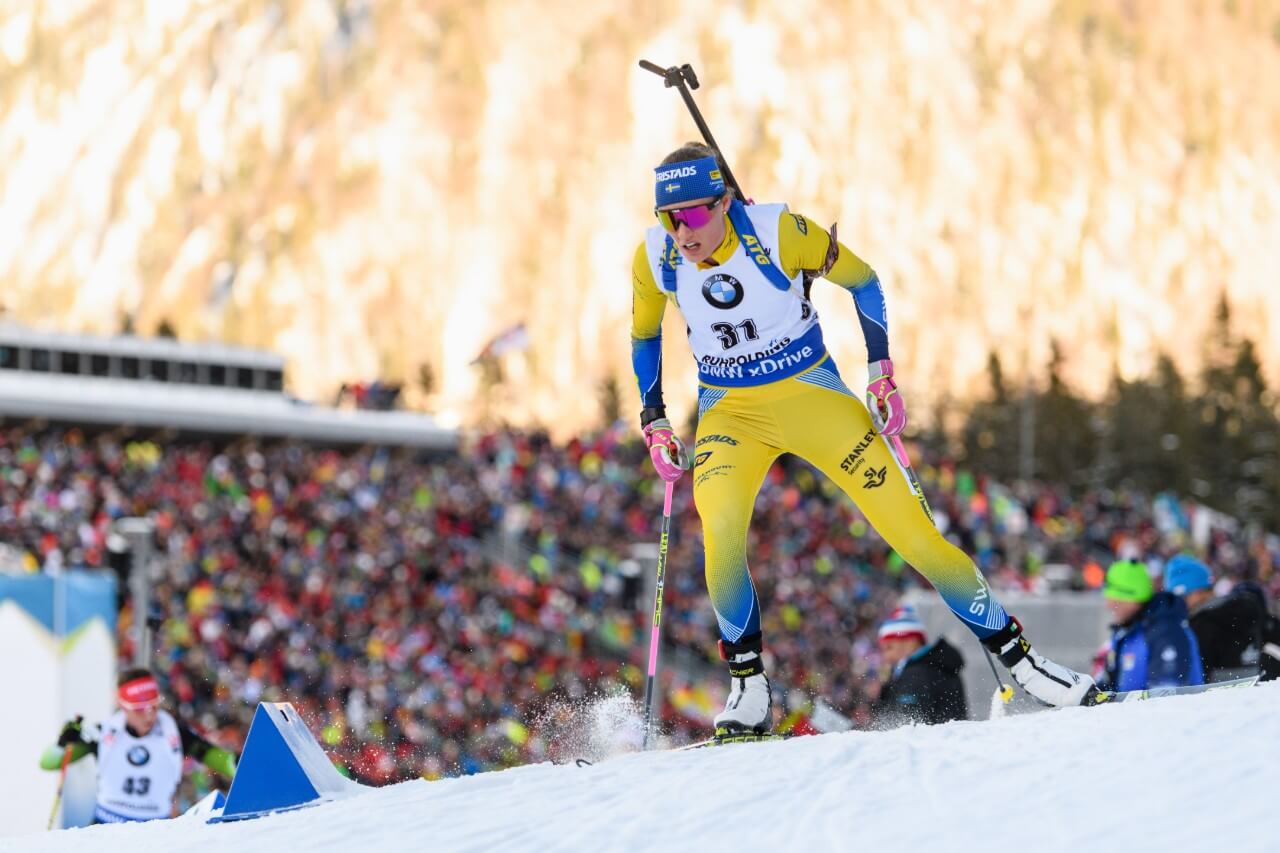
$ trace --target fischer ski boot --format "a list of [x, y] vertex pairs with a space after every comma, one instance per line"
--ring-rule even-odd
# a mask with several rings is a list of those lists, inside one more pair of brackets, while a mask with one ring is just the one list
[[731, 680], [731, 687], [724, 711], [715, 717], [716, 737], [721, 737], [750, 732], [760, 734], [768, 732], [772, 724], [771, 689], [762, 661], [762, 635], [758, 633], [734, 643], [722, 640], [719, 645], [722, 659], [728, 663]]
[[1002, 664], [1008, 668], [1015, 681], [1030, 695], [1045, 705], [1061, 707], [1065, 706], [1098, 704], [1099, 693], [1092, 678], [1049, 660], [1034, 650], [1024, 635], [1020, 623], [1011, 617], [1006, 627], [982, 641], [987, 650], [996, 655]]

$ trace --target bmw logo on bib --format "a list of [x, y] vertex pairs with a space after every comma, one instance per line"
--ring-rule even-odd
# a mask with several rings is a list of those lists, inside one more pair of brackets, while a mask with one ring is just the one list
[[150, 755], [148, 750], [145, 746], [137, 745], [128, 750], [126, 757], [129, 763], [134, 766], [140, 766], [144, 765], [149, 761]]
[[705, 299], [711, 306], [721, 309], [732, 309], [741, 303], [744, 295], [744, 289], [740, 282], [732, 276], [721, 273], [713, 276], [705, 281], [702, 290]]

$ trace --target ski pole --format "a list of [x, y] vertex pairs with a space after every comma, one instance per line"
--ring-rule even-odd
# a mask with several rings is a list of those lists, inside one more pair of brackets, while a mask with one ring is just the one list
[[901, 468], [908, 478], [910, 488], [917, 499], [929, 520], [933, 522], [932, 512], [911, 464], [907, 450], [899, 435], [886, 436], [891, 448]]
[[51, 812], [50, 813], [47, 825], [47, 830], [52, 830], [57, 812], [61, 801], [64, 785], [70, 759], [73, 749], [72, 745], [68, 744], [64, 749], [60, 767], [60, 772], [58, 785]]
[[656, 64], [645, 60], [640, 60], [638, 66], [663, 78], [666, 87], [677, 89], [708, 146], [715, 152], [722, 166], [726, 182], [736, 193], [739, 198], [745, 200], [746, 196], [734, 176], [691, 95], [689, 89], [699, 89], [699, 84], [696, 74], [689, 63], [664, 69]]
[[[997, 710], [1001, 712], [999, 716], [1004, 716], [1004, 707], [1011, 702], [1014, 697], [1014, 689], [1000, 680], [1000, 673], [996, 669], [996, 662], [991, 659], [991, 654], [983, 644], [978, 642], [978, 646], [982, 646], [982, 653], [987, 655], [987, 664], [991, 669], [991, 677], [996, 679], [996, 694], [991, 697], [991, 716], [995, 717]], [[1000, 704], [996, 703], [996, 698], [1000, 699]]]
[[663, 517], [657, 566], [653, 615], [651, 630], [644, 707], [644, 720], [642, 749], [647, 750], [651, 733], [652, 715], [652, 701], [656, 677], [660, 639], [660, 629], [665, 573], [667, 561], [674, 481], [667, 481], [665, 487]]

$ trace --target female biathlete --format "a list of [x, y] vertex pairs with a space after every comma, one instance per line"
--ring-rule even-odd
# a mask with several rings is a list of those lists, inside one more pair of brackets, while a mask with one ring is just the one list
[[[633, 275], [632, 358], [642, 400], [641, 426], [655, 468], [664, 481], [674, 482], [691, 466], [695, 503], [703, 523], [706, 582], [721, 632], [720, 653], [728, 665], [732, 683], [725, 710], [715, 718], [717, 732], [767, 731], [771, 724], [771, 693], [762, 660], [761, 607], [747, 566], [747, 533], [756, 494], [770, 465], [783, 452], [793, 453], [820, 469], [849, 495], [890, 546], [933, 584], [947, 605], [1006, 667], [1027, 692], [1049, 705], [1090, 704], [1097, 693], [1090, 678], [1044, 658], [1031, 647], [1020, 626], [995, 599], [973, 560], [938, 533], [922, 494], [917, 493], [888, 441], [906, 426], [906, 408], [894, 381], [883, 289], [873, 269], [806, 216], [790, 213], [784, 204], [745, 204], [727, 187], [716, 154], [707, 146], [690, 142], [672, 153], [655, 169], [656, 224], [634, 254]], [[825, 347], [818, 316], [808, 297], [806, 280], [819, 274], [851, 292], [868, 348], [869, 376], [866, 407], [847, 387]], [[699, 372], [698, 425], [692, 464], [665, 414], [661, 384], [661, 320], [669, 300], [682, 312]]]

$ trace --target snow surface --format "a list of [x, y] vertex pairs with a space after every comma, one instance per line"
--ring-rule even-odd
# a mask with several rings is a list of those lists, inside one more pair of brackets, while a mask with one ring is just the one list
[[726, 851], [851, 850], [900, 853], [917, 850], [1160, 850], [1280, 851], [1274, 818], [1280, 779], [1280, 684], [1092, 709], [1076, 708], [991, 721], [908, 728], [882, 733], [854, 732], [694, 751], [628, 754], [585, 768], [546, 764], [435, 782], [416, 781], [374, 790], [349, 799], [254, 821], [212, 825], [190, 818], [144, 824], [96, 827], [0, 840], [3, 851], [174, 851], [320, 851], [667, 850]]

